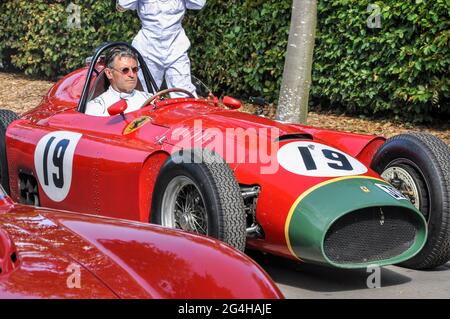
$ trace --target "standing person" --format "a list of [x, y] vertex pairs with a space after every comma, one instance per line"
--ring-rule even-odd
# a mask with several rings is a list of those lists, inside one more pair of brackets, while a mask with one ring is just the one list
[[[117, 0], [117, 8], [119, 11], [132, 10], [136, 10], [141, 21], [142, 28], [135, 37], [132, 44], [142, 55], [159, 89], [165, 77], [168, 88], [177, 87], [185, 89], [189, 91], [196, 96], [195, 87], [192, 83], [191, 79], [190, 62], [187, 52], [190, 46], [190, 42], [185, 33], [182, 24], [186, 9], [201, 10], [204, 6], [207, 0]], [[177, 96], [176, 92], [171, 96]]]

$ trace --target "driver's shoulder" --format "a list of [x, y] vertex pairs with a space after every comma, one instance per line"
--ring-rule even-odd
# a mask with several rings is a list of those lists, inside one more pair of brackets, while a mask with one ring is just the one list
[[87, 106], [95, 106], [100, 105], [104, 106], [105, 104], [105, 96], [104, 96], [106, 92], [93, 99], [89, 101], [88, 100]]
[[105, 112], [106, 108], [106, 100], [105, 102], [106, 94], [108, 92], [105, 92], [92, 100], [87, 102], [86, 107], [86, 114], [95, 115], [103, 114]]

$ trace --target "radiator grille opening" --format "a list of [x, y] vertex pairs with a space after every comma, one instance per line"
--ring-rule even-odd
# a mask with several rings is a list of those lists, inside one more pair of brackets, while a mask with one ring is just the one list
[[411, 247], [415, 242], [417, 233], [421, 226], [421, 220], [412, 212], [406, 208], [386, 206], [388, 207], [372, 207], [354, 211], [343, 216], [334, 223], [327, 232], [324, 243], [324, 253], [331, 261], [338, 264], [359, 263], [367, 263], [380, 261], [395, 257], [400, 255]]

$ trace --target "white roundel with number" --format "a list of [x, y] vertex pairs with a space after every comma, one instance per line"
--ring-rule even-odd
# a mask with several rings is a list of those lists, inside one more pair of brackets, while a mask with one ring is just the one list
[[52, 200], [56, 202], [60, 202], [65, 199], [68, 194], [71, 185], [73, 161], [75, 149], [82, 135], [83, 134], [65, 131], [57, 131], [48, 134], [41, 138], [36, 147], [34, 155], [34, 162], [39, 182], [46, 195]]
[[327, 177], [347, 176], [363, 174], [368, 171], [365, 165], [349, 155], [339, 150], [329, 146], [309, 141], [299, 141], [289, 143], [281, 147], [277, 154], [277, 160], [283, 168], [293, 173], [306, 176]]

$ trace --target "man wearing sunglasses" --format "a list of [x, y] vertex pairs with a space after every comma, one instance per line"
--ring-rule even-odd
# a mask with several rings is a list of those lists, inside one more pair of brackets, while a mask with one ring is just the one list
[[[187, 52], [190, 46], [190, 42], [182, 26], [182, 21], [187, 9], [194, 10], [201, 10], [204, 6], [207, 0], [117, 0], [117, 8], [119, 11], [132, 10], [136, 10], [141, 21], [142, 28], [135, 37], [132, 44], [142, 55], [158, 87], [161, 87], [164, 77], [168, 88], [177, 87], [190, 91], [196, 97], [195, 87], [192, 83], [191, 78], [190, 61]], [[185, 96], [174, 93], [171, 97]]]
[[86, 110], [85, 114], [99, 116], [109, 116], [107, 108], [121, 99], [126, 99], [128, 105], [126, 113], [139, 109], [147, 99], [151, 96], [150, 94], [136, 89], [138, 81], [138, 74], [139, 69], [137, 55], [127, 47], [118, 46], [113, 48], [106, 53], [105, 64], [106, 62], [105, 74], [110, 82], [108, 90], [93, 100], [88, 102], [86, 106]]

